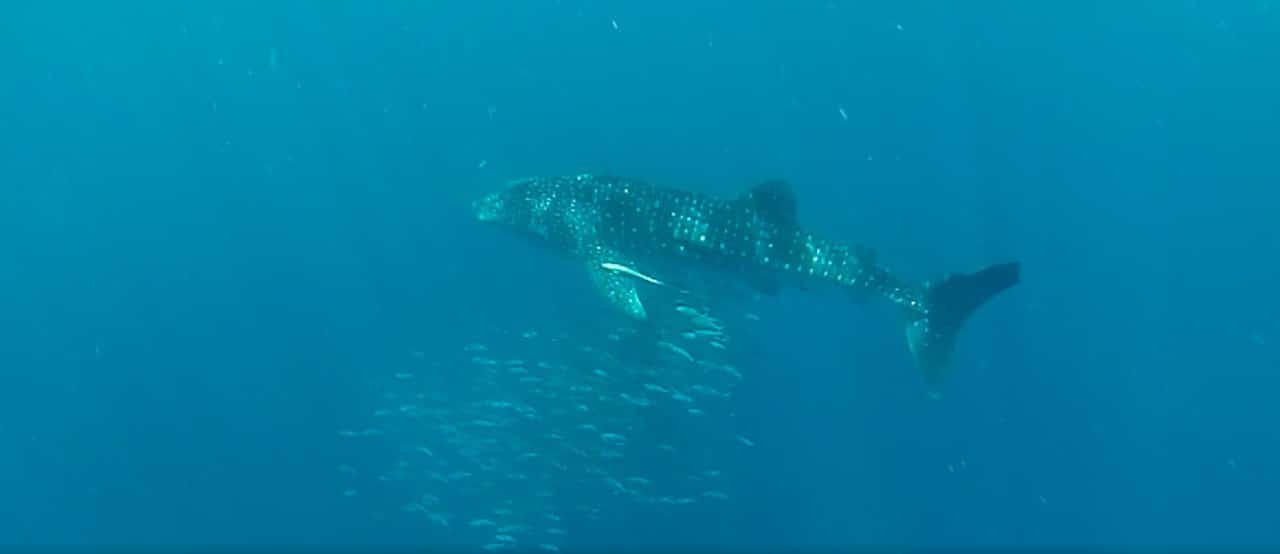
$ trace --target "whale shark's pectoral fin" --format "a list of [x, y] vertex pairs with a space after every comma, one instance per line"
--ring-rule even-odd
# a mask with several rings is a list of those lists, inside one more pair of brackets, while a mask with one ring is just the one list
[[625, 272], [618, 271], [614, 266], [631, 267], [616, 256], [610, 256], [602, 251], [599, 256], [589, 257], [587, 261], [587, 270], [594, 286], [610, 303], [627, 315], [633, 318], [642, 320], [647, 318], [647, 312], [637, 290], [637, 278]]

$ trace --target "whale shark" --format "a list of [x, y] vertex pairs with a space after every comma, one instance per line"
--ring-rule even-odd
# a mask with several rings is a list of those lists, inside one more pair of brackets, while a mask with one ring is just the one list
[[677, 267], [730, 275], [761, 293], [772, 296], [788, 285], [808, 290], [822, 285], [842, 289], [858, 298], [881, 297], [901, 309], [907, 346], [915, 363], [930, 385], [941, 384], [961, 326], [985, 302], [1019, 282], [1020, 266], [1017, 262], [997, 263], [970, 273], [954, 273], [918, 285], [906, 282], [878, 262], [875, 249], [822, 237], [798, 225], [796, 196], [787, 181], [767, 180], [732, 198], [721, 198], [620, 176], [583, 174], [518, 179], [476, 200], [471, 207], [477, 220], [516, 232], [583, 263], [595, 289], [614, 307], [636, 321], [649, 318], [639, 287], [675, 287], [680, 285], [663, 273]]

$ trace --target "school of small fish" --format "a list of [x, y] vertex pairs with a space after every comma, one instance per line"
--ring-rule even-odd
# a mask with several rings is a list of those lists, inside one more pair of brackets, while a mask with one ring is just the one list
[[518, 333], [497, 330], [483, 340], [464, 345], [451, 359], [437, 359], [415, 351], [403, 368], [377, 382], [383, 402], [363, 425], [337, 431], [341, 440], [378, 441], [400, 453], [384, 467], [359, 470], [349, 464], [339, 468], [350, 481], [342, 494], [358, 498], [361, 487], [384, 487], [405, 499], [399, 511], [419, 519], [442, 535], [478, 546], [484, 551], [535, 550], [558, 552], [572, 528], [605, 517], [625, 517], [625, 502], [672, 507], [728, 501], [727, 484], [716, 462], [754, 443], [736, 431], [730, 405], [734, 386], [742, 377], [730, 361], [724, 324], [704, 310], [681, 304], [672, 310], [679, 325], [665, 325], [654, 338], [633, 327], [622, 327], [592, 339], [579, 333], [527, 331]]

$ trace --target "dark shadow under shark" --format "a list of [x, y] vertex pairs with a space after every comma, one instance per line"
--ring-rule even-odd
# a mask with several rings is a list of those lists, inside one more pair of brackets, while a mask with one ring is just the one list
[[918, 286], [908, 285], [878, 263], [872, 250], [822, 238], [798, 227], [795, 194], [783, 181], [768, 181], [733, 199], [722, 199], [615, 176], [579, 175], [517, 180], [473, 203], [477, 220], [502, 226], [543, 243], [584, 263], [594, 286], [614, 306], [637, 321], [651, 318], [637, 287], [649, 286], [680, 290], [680, 282], [667, 278], [694, 269], [732, 275], [765, 294], [777, 293], [785, 283], [803, 286], [830, 285], [855, 293], [881, 296], [901, 308], [905, 318], [907, 344], [928, 382], [939, 385], [962, 323], [982, 304], [1019, 281], [1018, 263], [999, 263], [972, 273], [958, 273]]

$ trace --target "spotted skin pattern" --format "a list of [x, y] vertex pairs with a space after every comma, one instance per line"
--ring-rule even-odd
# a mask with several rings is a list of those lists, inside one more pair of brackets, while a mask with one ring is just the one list
[[870, 249], [843, 245], [797, 228], [786, 216], [770, 218], [750, 193], [736, 199], [726, 200], [682, 190], [660, 187], [640, 180], [609, 176], [578, 175], [527, 179], [511, 183], [506, 190], [490, 195], [477, 204], [480, 218], [527, 230], [576, 256], [593, 259], [611, 255], [631, 261], [671, 256], [718, 269], [748, 273], [762, 273], [834, 284], [875, 293], [906, 309], [923, 311], [919, 293], [876, 264]]

